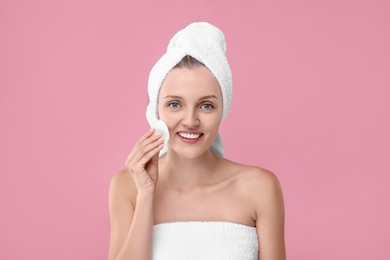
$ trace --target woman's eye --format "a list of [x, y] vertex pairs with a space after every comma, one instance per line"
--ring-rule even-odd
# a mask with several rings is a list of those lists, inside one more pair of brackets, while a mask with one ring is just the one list
[[211, 104], [207, 103], [203, 104], [202, 104], [201, 108], [205, 110], [211, 110], [215, 107]]
[[173, 109], [177, 109], [180, 108], [180, 104], [177, 102], [172, 102], [168, 104], [169, 107]]

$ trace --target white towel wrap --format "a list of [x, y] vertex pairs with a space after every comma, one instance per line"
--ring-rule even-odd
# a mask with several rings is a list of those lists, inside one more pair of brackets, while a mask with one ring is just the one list
[[208, 221], [204, 222], [200, 221], [191, 221], [189, 222], [177, 222], [157, 224], [153, 228], [153, 260], [217, 260], [221, 259], [244, 260], [258, 260], [258, 240], [256, 228], [240, 224], [230, 222]]

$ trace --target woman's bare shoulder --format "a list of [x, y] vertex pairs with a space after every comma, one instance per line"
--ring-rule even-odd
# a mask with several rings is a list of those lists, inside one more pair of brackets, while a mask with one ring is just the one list
[[271, 171], [261, 167], [249, 165], [240, 164], [236, 162], [230, 161], [228, 162], [234, 170], [234, 174], [238, 181], [248, 191], [257, 193], [262, 192], [270, 191], [273, 189], [280, 189], [280, 184], [278, 179], [276, 175]]
[[123, 169], [115, 173], [111, 179], [110, 188], [110, 193], [112, 197], [119, 199], [124, 199], [128, 201], [130, 199], [133, 203], [136, 196], [137, 190], [131, 174], [128, 169]]

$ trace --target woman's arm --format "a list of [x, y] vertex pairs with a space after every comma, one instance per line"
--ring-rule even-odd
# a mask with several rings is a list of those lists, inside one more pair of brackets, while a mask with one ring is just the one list
[[109, 196], [109, 202], [111, 230], [109, 253], [109, 260], [132, 259], [151, 259], [151, 254], [153, 218], [153, 196], [137, 196], [135, 209], [128, 193], [128, 191], [125, 191], [124, 183], [129, 183], [125, 178], [130, 176], [129, 174], [119, 173], [111, 181]]
[[259, 239], [259, 259], [264, 260], [285, 260], [286, 258], [284, 231], [284, 205], [282, 191], [277, 177], [272, 173], [265, 170], [261, 170], [257, 191], [257, 205], [256, 209], [257, 215], [256, 226]]
[[109, 255], [109, 260], [119, 260], [123, 259], [130, 260], [134, 259], [139, 260], [151, 260], [152, 254], [153, 207], [154, 193], [158, 177], [158, 152], [161, 150], [163, 142], [160, 135], [153, 135], [153, 130], [143, 136], [130, 154], [126, 163], [127, 169], [120, 172], [113, 177], [111, 182], [109, 194], [109, 205], [111, 228]]

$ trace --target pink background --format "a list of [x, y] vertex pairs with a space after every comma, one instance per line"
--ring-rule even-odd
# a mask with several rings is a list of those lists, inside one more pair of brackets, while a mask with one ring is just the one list
[[209, 21], [224, 30], [228, 43], [228, 53], [234, 77], [234, 92], [231, 113], [221, 127], [227, 158], [244, 163], [262, 166], [275, 172], [282, 183], [286, 206], [286, 238], [288, 259], [390, 259], [389, 245], [390, 151], [390, 76], [390, 5], [387, 1], [201, 1], [97, 1], [1, 0], [0, 5], [0, 206], [0, 259], [106, 259], [109, 237], [109, 223], [107, 195], [110, 178], [121, 168], [134, 143], [148, 128], [145, 117], [147, 76], [153, 64], [163, 53], [170, 37], [178, 30], [193, 21]]

